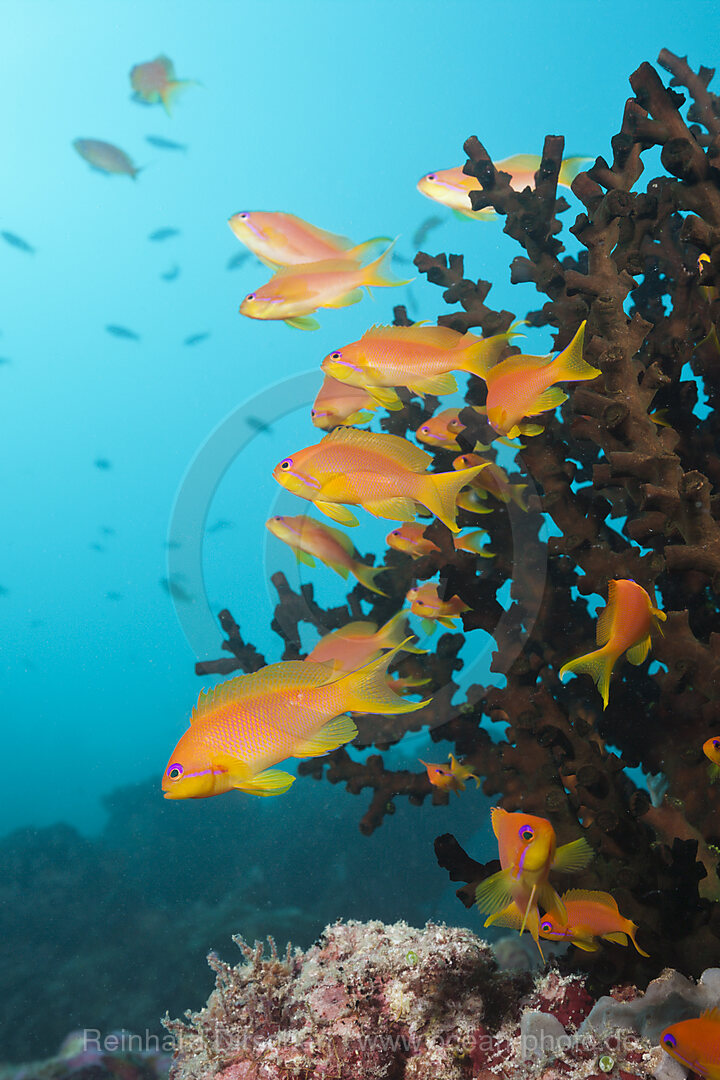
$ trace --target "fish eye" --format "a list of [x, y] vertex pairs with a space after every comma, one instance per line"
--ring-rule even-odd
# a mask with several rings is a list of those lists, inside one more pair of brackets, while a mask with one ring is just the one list
[[246, 296], [246, 301], [254, 301], [256, 298], [256, 294], [252, 293]]
[[333, 359], [337, 359], [341, 358], [342, 354], [342, 353], [338, 351], [331, 353], [331, 358]]
[[420, 430], [424, 433], [429, 433], [431, 429], [428, 425], [423, 425]]
[[238, 216], [240, 217], [239, 218], [243, 220], [247, 220], [249, 216], [250, 215], [246, 212], [241, 212]]
[[519, 832], [520, 838], [525, 842], [530, 842], [534, 837], [534, 832], [532, 828], [528, 825], [523, 825]]
[[436, 179], [436, 175], [431, 173], [427, 175], [426, 179], [430, 181], [432, 181]]
[[283, 470], [287, 470], [291, 468], [292, 464], [292, 458], [288, 458], [283, 460], [280, 464], [280, 468]]
[[540, 929], [544, 932], [550, 932], [552, 929], [552, 923], [546, 921], [541, 924]]
[[168, 779], [173, 780], [178, 780], [183, 774], [183, 766], [178, 763], [174, 763], [168, 767], [167, 774]]
[[676, 1048], [677, 1044], [675, 1037], [670, 1033], [666, 1033], [663, 1038], [663, 1044], [672, 1048]]

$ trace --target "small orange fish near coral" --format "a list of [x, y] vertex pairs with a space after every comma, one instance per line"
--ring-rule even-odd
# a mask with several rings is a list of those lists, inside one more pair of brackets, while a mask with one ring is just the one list
[[273, 269], [329, 260], [346, 259], [358, 262], [366, 261], [374, 247], [382, 243], [390, 243], [390, 238], [382, 237], [374, 238], [356, 246], [346, 237], [319, 228], [291, 213], [263, 211], [242, 211], [231, 216], [227, 223], [236, 237], [262, 262]]
[[314, 503], [318, 510], [342, 524], [355, 527], [359, 521], [346, 505], [359, 505], [375, 516], [404, 521], [414, 521], [418, 503], [425, 507], [453, 531], [457, 532], [455, 500], [458, 492], [480, 472], [477, 467], [454, 473], [426, 473], [432, 457], [402, 437], [342, 427], [328, 434], [317, 444], [298, 451], [278, 464], [273, 471], [274, 479], [289, 491]]
[[703, 752], [707, 758], [711, 763], [709, 772], [713, 782], [717, 782], [720, 778], [720, 736], [714, 736], [707, 740], [703, 745]]
[[665, 1029], [660, 1038], [660, 1045], [671, 1057], [707, 1080], [720, 1080], [720, 1009], [715, 1008], [706, 1011], [698, 1018], [681, 1021]]
[[570, 942], [585, 951], [596, 951], [599, 947], [596, 939], [601, 938], [626, 946], [629, 938], [640, 955], [649, 956], [637, 944], [635, 937], [638, 926], [620, 914], [617, 903], [610, 893], [597, 891], [571, 890], [561, 896], [567, 914], [567, 923], [563, 924], [552, 911], [543, 917], [540, 923], [540, 935], [549, 940]]
[[453, 791], [457, 794], [465, 790], [467, 780], [472, 777], [476, 782], [476, 787], [480, 787], [481, 781], [479, 777], [472, 772], [470, 768], [458, 762], [452, 754], [449, 754], [449, 764], [441, 764], [427, 763], [423, 759], [419, 759], [426, 768], [429, 782], [443, 791]]
[[391, 690], [386, 679], [388, 666], [402, 648], [402, 644], [358, 670], [345, 674], [326, 664], [291, 661], [276, 663], [249, 675], [242, 675], [201, 693], [191, 716], [191, 726], [178, 741], [163, 775], [162, 789], [167, 799], [204, 798], [236, 789], [264, 797], [285, 793], [294, 781], [293, 775], [270, 767], [287, 758], [321, 756], [354, 739], [358, 731], [347, 712], [400, 713], [415, 711], [426, 704], [405, 701]]
[[375, 583], [375, 577], [387, 571], [386, 567], [372, 567], [363, 563], [357, 558], [353, 543], [344, 533], [304, 515], [271, 517], [265, 524], [271, 533], [290, 547], [295, 552], [297, 560], [309, 566], [314, 566], [316, 557], [346, 580], [350, 573], [366, 588], [380, 595], [386, 595]]
[[[363, 424], [369, 421], [378, 406], [377, 401], [364, 389], [346, 384], [326, 374], [311, 410], [311, 419], [314, 426], [323, 430], [328, 430], [341, 425]], [[401, 404], [398, 399], [398, 409]]]
[[[467, 427], [458, 417], [463, 408], [445, 409], [426, 420], [416, 431], [416, 436], [418, 440], [430, 446], [452, 450], [458, 449], [457, 436]], [[488, 463], [482, 463], [484, 467]]]
[[460, 469], [481, 465], [483, 469], [470, 486], [484, 498], [486, 493], [492, 494], [495, 498], [507, 505], [512, 501], [523, 510], [527, 509], [525, 501], [526, 484], [515, 484], [511, 483], [505, 471], [495, 463], [483, 458], [478, 453], [469, 453], [457, 456], [453, 461], [453, 468]]
[[322, 663], [331, 662], [338, 669], [346, 671], [357, 670], [381, 655], [383, 651], [403, 645], [403, 651], [416, 654], [422, 654], [426, 651], [409, 644], [407, 616], [407, 611], [401, 610], [379, 629], [374, 621], [358, 621], [352, 622], [323, 636], [306, 658], [307, 662]]
[[489, 422], [498, 433], [511, 439], [521, 435], [531, 436], [543, 432], [543, 426], [528, 420], [554, 409], [566, 400], [568, 395], [556, 383], [592, 380], [602, 373], [582, 359], [585, 326], [584, 321], [567, 347], [548, 363], [549, 358], [529, 355], [515, 355], [487, 368], [482, 377], [487, 385], [486, 411]]
[[415, 559], [425, 556], [433, 552], [439, 552], [440, 548], [435, 543], [424, 536], [424, 530], [428, 527], [424, 524], [413, 522], [406, 522], [388, 534], [385, 542], [394, 549], [408, 554]]
[[[477, 178], [463, 173], [463, 165], [451, 169], [439, 170], [425, 175], [417, 184], [417, 188], [423, 195], [453, 210], [458, 216], [472, 220], [487, 221], [495, 217], [495, 211], [489, 207], [473, 212], [469, 192], [484, 190]], [[534, 187], [534, 176], [541, 164], [541, 158], [536, 155], [517, 154], [493, 163], [496, 169], [510, 174], [510, 186], [516, 190], [523, 190], [526, 186]], [[558, 185], [569, 187], [576, 176], [592, 158], [575, 157], [563, 160], [559, 174]]]
[[173, 62], [166, 57], [161, 55], [154, 60], [136, 65], [130, 70], [130, 80], [133, 91], [133, 99], [140, 104], [162, 104], [167, 114], [170, 115], [170, 107], [178, 93], [187, 86], [194, 85], [193, 80], [176, 80]]
[[426, 583], [412, 588], [407, 593], [406, 598], [410, 605], [411, 612], [421, 618], [422, 625], [426, 633], [434, 634], [438, 621], [444, 628], [455, 629], [455, 621], [463, 612], [471, 610], [458, 596], [454, 595], [446, 600], [440, 598], [437, 584]]
[[466, 533], [454, 535], [453, 540], [456, 551], [462, 551], [477, 555], [483, 558], [493, 558], [495, 553], [484, 547], [484, 542], [488, 536], [487, 530], [482, 529], [477, 529]]
[[554, 912], [562, 923], [567, 920], [563, 901], [549, 882], [550, 870], [556, 870], [568, 873], [577, 872], [587, 866], [595, 853], [583, 837], [557, 849], [554, 829], [547, 819], [519, 812], [511, 813], [495, 806], [491, 811], [492, 828], [498, 840], [499, 854], [502, 869], [479, 884], [476, 890], [475, 902], [480, 912], [489, 913], [484, 926], [503, 920], [512, 901], [521, 913], [520, 934], [527, 928], [533, 937], [542, 956], [539, 940], [540, 919], [539, 904], [547, 912]]
[[567, 673], [586, 673], [591, 675], [603, 699], [603, 708], [607, 707], [609, 699], [610, 678], [615, 664], [623, 653], [627, 653], [627, 660], [634, 665], [641, 665], [646, 658], [651, 645], [651, 630], [660, 631], [660, 624], [667, 619], [665, 613], [655, 607], [647, 591], [631, 579], [618, 579], [610, 582], [608, 588], [608, 603], [598, 617], [596, 639], [599, 649], [579, 657], [565, 664], [558, 673], [561, 681]]

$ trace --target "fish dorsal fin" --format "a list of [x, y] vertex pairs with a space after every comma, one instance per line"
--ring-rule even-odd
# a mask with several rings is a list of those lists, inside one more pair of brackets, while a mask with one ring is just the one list
[[582, 902], [599, 904], [620, 914], [617, 903], [612, 895], [606, 892], [575, 889], [563, 893], [562, 898], [563, 902], [578, 903]]
[[336, 442], [361, 450], [383, 454], [391, 461], [414, 472], [425, 472], [433, 457], [400, 436], [378, 433], [346, 427], [339, 427], [323, 438], [322, 443]]
[[704, 1011], [701, 1015], [700, 1019], [720, 1024], [720, 1007], [715, 1006]]
[[317, 239], [335, 248], [339, 251], [347, 250], [353, 246], [352, 241], [348, 238], [317, 227], [292, 214], [285, 215], [291, 219], [304, 231], [313, 236]]
[[378, 627], [376, 623], [371, 621], [354, 621], [346, 624], [341, 628], [327, 636], [336, 636], [340, 638], [347, 638], [348, 636], [359, 637], [372, 637], [377, 633]]
[[318, 522], [322, 529], [332, 536], [341, 546], [346, 553], [354, 558], [355, 548], [352, 539], [340, 530], [326, 525], [323, 523]]
[[616, 581], [610, 581], [608, 588], [608, 603], [598, 617], [596, 632], [596, 642], [598, 646], [604, 646], [610, 639], [612, 628], [612, 624], [615, 614], [617, 602], [616, 591]]
[[415, 325], [407, 327], [391, 327], [376, 325], [367, 330], [360, 341], [388, 340], [392, 345], [400, 345], [405, 343], [422, 345], [445, 349], [452, 349], [462, 342], [463, 336], [458, 332], [447, 327], [424, 325]]
[[492, 828], [496, 838], [500, 839], [500, 832], [502, 825], [502, 823], [507, 813], [502, 807], [493, 807], [490, 811]]
[[574, 873], [586, 867], [594, 857], [594, 850], [584, 837], [557, 848], [551, 869], [567, 873]]
[[240, 676], [220, 684], [208, 691], [202, 691], [191, 715], [191, 725], [216, 710], [232, 703], [238, 703], [261, 693], [316, 687], [324, 685], [336, 680], [337, 676], [331, 664], [308, 663], [304, 661], [284, 661], [266, 667], [255, 673]]
[[495, 169], [499, 171], [511, 172], [520, 171], [537, 172], [540, 166], [541, 160], [538, 155], [526, 154], [515, 154], [499, 161], [494, 162]]

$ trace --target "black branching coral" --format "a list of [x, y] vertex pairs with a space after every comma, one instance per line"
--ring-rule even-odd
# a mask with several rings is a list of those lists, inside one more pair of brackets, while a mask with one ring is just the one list
[[[450, 742], [500, 806], [549, 818], [561, 844], [584, 834], [597, 856], [572, 886], [613, 891], [624, 915], [640, 926], [640, 941], [650, 957], [613, 946], [571, 956], [570, 964], [590, 967], [599, 984], [650, 978], [668, 965], [694, 975], [720, 962], [720, 784], [712, 783], [702, 745], [720, 729], [720, 100], [708, 89], [713, 73], [663, 50], [658, 64], [672, 76], [668, 85], [648, 62], [634, 72], [619, 132], [611, 139], [612, 158], [600, 157], [571, 184], [584, 209], [569, 229], [582, 248], [576, 258], [565, 254], [558, 215], [570, 207], [556, 192], [564, 139], [548, 135], [533, 189], [515, 190], [477, 137], [467, 139], [465, 171], [483, 186], [471, 196], [474, 210], [491, 207], [505, 219], [504, 230], [522, 249], [511, 265], [512, 283], [533, 283], [540, 297], [537, 309], [523, 315], [532, 326], [555, 328], [555, 350], [563, 350], [586, 320], [584, 359], [602, 374], [572, 387], [559, 413], [544, 415], [542, 433], [522, 439], [512, 483], [527, 483], [527, 510], [496, 500], [482, 519], [461, 509], [458, 523], [486, 529], [493, 561], [455, 550], [449, 531], [437, 520], [424, 531], [438, 549], [415, 561], [396, 549], [385, 552], [384, 598], [355, 585], [345, 606], [323, 612], [307, 584], [296, 594], [280, 573], [273, 578], [279, 597], [273, 627], [285, 642], [284, 659], [301, 656], [299, 624], [308, 621], [323, 633], [359, 617], [382, 624], [402, 606], [409, 587], [440, 572], [441, 595], [463, 600], [465, 635], [482, 628], [495, 638], [489, 685], [474, 685], [460, 695], [455, 681], [464, 635], [444, 632], [427, 657], [408, 656], [395, 665], [400, 676], [427, 678], [428, 709], [407, 718], [360, 717], [357, 745], [380, 751], [360, 764], [344, 750], [302, 764], [301, 771], [372, 795], [360, 828], [369, 834], [404, 796], [413, 804], [445, 802], [449, 795], [431, 786], [424, 769], [393, 771], [381, 752], [426, 725], [433, 740]], [[607, 709], [587, 675], [563, 684], [558, 675], [565, 661], [595, 648], [596, 619], [584, 599], [593, 593], [607, 598], [609, 581], [629, 579], [643, 587], [667, 616], [646, 663], [616, 665]], [[438, 324], [487, 336], [506, 331], [520, 315], [488, 307], [489, 283], [465, 278], [463, 256], [419, 253], [414, 262], [451, 307]], [[470, 905], [476, 884], [498, 867], [474, 862], [449, 835], [436, 842], [437, 856]], [[197, 666], [200, 673], [255, 670], [263, 662], [225, 611], [226, 659]], [[459, 442], [463, 454], [493, 442], [486, 418], [469, 407], [485, 404], [486, 383], [471, 376]], [[381, 426], [395, 435], [412, 434], [437, 405], [402, 391], [403, 408], [383, 416]], [[635, 766], [666, 778], [667, 792], [652, 799], [624, 771]], [[506, 724], [505, 740], [495, 744], [482, 726], [485, 719]], [[658, 148], [663, 171], [644, 183], [646, 154], [656, 161]], [[451, 468], [449, 451], [435, 451], [435, 470]], [[510, 605], [506, 612], [496, 594], [509, 581]], [[552, 522], [549, 541], [539, 542], [543, 522]], [[409, 322], [403, 308], [395, 308], [396, 325]]]

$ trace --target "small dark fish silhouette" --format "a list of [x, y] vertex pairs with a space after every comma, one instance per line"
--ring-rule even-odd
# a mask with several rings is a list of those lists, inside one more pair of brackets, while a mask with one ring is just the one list
[[9, 231], [1, 231], [0, 235], [8, 244], [22, 251], [30, 254], [34, 254], [36, 249], [21, 237]]
[[160, 276], [163, 280], [168, 282], [176, 280], [180, 273], [180, 268], [177, 264], [170, 269], [170, 270], [163, 273]]
[[107, 600], [114, 601], [118, 601], [122, 599], [122, 594], [118, 592], [114, 591], [108, 591], [105, 595]]
[[254, 416], [248, 416], [246, 419], [246, 424], [250, 427], [259, 432], [263, 432], [271, 434], [273, 430], [271, 426], [261, 419]]
[[106, 471], [112, 469], [112, 463], [107, 459], [103, 458], [99, 458], [94, 461], [94, 466], [100, 470]]
[[416, 230], [412, 237], [412, 242], [414, 246], [418, 247], [422, 244], [429, 233], [438, 227], [443, 224], [443, 218], [433, 215], [424, 220]]
[[217, 532], [225, 531], [234, 527], [234, 523], [226, 519], [220, 519], [206, 530], [208, 534], [219, 533]]
[[105, 535], [109, 536], [113, 536], [116, 534], [116, 530], [114, 528], [106, 526], [101, 526], [100, 531]]
[[119, 325], [109, 324], [105, 328], [106, 332], [118, 338], [129, 340], [139, 341], [140, 337], [137, 333], [125, 327]]
[[89, 545], [91, 549], [99, 553], [103, 553], [106, 551], [105, 547], [98, 543], [94, 542]]
[[240, 251], [231, 256], [226, 265], [226, 270], [233, 270], [242, 266], [250, 257], [250, 253], [246, 251]]
[[4, 365], [11, 364], [12, 362], [9, 358], [5, 357], [0, 357], [0, 365]]
[[152, 135], [146, 136], [146, 141], [151, 145], [160, 149], [178, 151], [186, 151], [188, 146], [173, 141], [160, 136]]
[[9, 590], [5, 587], [0, 585], [0, 597], [3, 597], [9, 595]]
[[187, 346], [195, 345], [205, 340], [210, 337], [210, 332], [203, 332], [201, 333], [194, 334], [185, 338], [183, 344]]
[[162, 588], [175, 600], [182, 603], [193, 603], [194, 599], [176, 579], [162, 577], [159, 582]]
[[171, 540], [164, 543], [164, 547], [170, 550], [176, 550], [181, 547], [181, 543], [178, 541]]
[[170, 227], [165, 227], [156, 230], [147, 236], [150, 241], [163, 241], [180, 234], [180, 230]]

